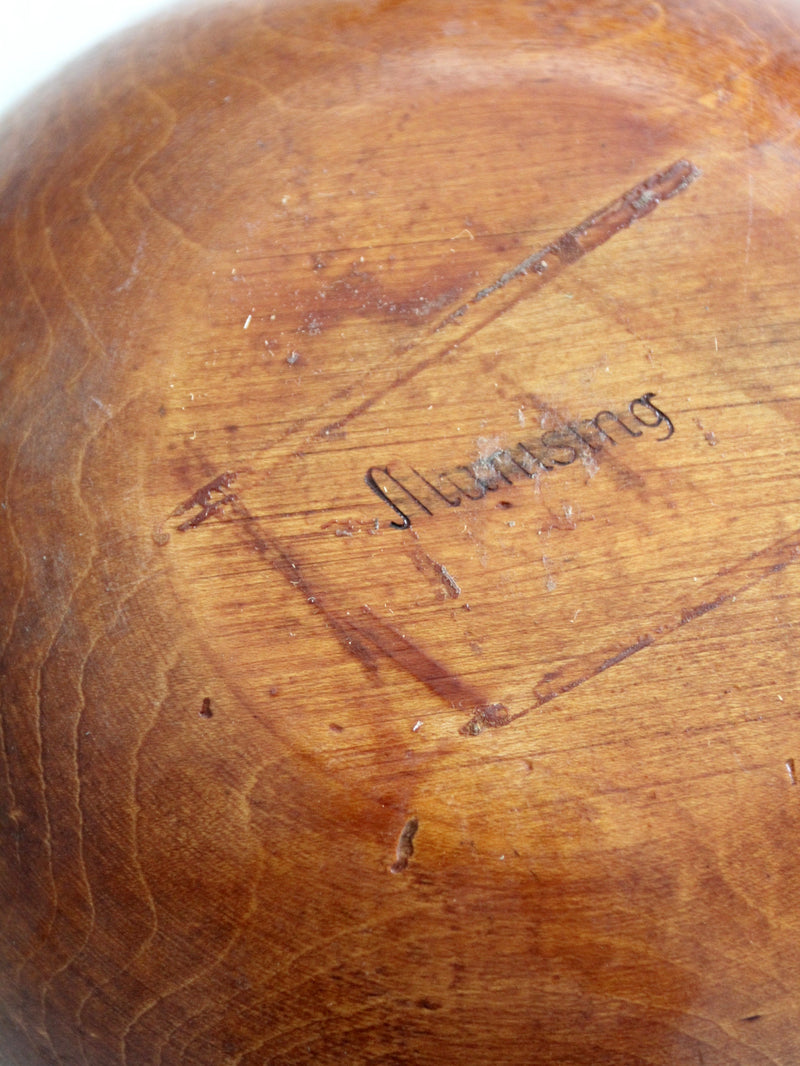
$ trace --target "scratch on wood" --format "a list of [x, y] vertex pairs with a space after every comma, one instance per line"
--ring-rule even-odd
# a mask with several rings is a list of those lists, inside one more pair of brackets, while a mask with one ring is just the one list
[[671, 198], [684, 190], [701, 176], [700, 170], [688, 160], [679, 160], [663, 171], [655, 173], [594, 214], [563, 234], [556, 240], [528, 257], [475, 295], [470, 303], [476, 304], [516, 279], [533, 273], [540, 276], [547, 273], [551, 276], [600, 246], [616, 234], [652, 212], [660, 203]]
[[712, 601], [700, 604], [690, 608], [684, 609], [681, 615], [681, 624], [687, 624], [718, 608], [728, 601], [730, 597], [726, 594], [722, 594]]
[[394, 663], [440, 698], [457, 708], [484, 707], [489, 703], [479, 691], [454, 674], [450, 668], [434, 659], [398, 631], [380, 619], [368, 605], [363, 605], [357, 628], [360, 635], [371, 643], [386, 658]]
[[[360, 619], [356, 620], [328, 605], [326, 593], [311, 584], [299, 562], [293, 559], [277, 539], [250, 512], [241, 498], [234, 496], [229, 506], [239, 521], [234, 524], [235, 531], [255, 549], [324, 620], [342, 648], [355, 658], [368, 673], [375, 677], [378, 667], [376, 652], [398, 666], [442, 699], [461, 709], [487, 706], [488, 701], [480, 693], [453, 675], [452, 671], [429, 656], [392, 627], [381, 621], [367, 605], [362, 606]], [[176, 510], [176, 517], [195, 506], [206, 507], [209, 494], [223, 491], [230, 486], [221, 479], [233, 478], [237, 475], [225, 474], [200, 490]]]
[[[509, 725], [554, 700], [571, 692], [597, 676], [724, 605], [734, 603], [737, 598], [764, 580], [780, 572], [800, 558], [800, 529], [749, 556], [733, 566], [724, 568], [704, 586], [713, 597], [690, 607], [672, 607], [663, 622], [626, 647], [610, 655], [602, 650], [591, 653], [561, 670], [545, 674], [539, 688], [535, 690], [533, 704], [505, 717], [487, 718], [482, 708], [477, 709], [459, 731], [463, 736], [476, 736], [485, 729]], [[794, 773], [794, 764], [792, 759], [785, 764], [791, 778]]]
[[[680, 160], [664, 171], [654, 174], [504, 274], [492, 284], [476, 293], [470, 302], [444, 318], [426, 337], [399, 350], [394, 357], [401, 367], [392, 380], [341, 416], [336, 422], [310, 433], [305, 443], [325, 439], [368, 410], [385, 394], [456, 351], [460, 344], [474, 336], [562, 270], [654, 210], [658, 204], [684, 190], [700, 176], [700, 172], [690, 161]], [[227, 491], [241, 475], [252, 471], [224, 472], [191, 495], [168, 516], [177, 519], [196, 509], [196, 513], [177, 526], [180, 533], [195, 529], [212, 516], [221, 517], [228, 507], [240, 518], [245, 537], [324, 617], [343, 647], [358, 658], [369, 671], [378, 667], [368, 642], [453, 705], [472, 705], [474, 732], [506, 724], [529, 712], [533, 707], [515, 714], [488, 714], [493, 705], [374, 616], [357, 625], [327, 608], [278, 539], [259, 529], [238, 493]], [[605, 658], [589, 677], [636, 652], [638, 647]], [[587, 677], [566, 682], [561, 690], [541, 695], [537, 706], [582, 683]], [[308, 418], [296, 422], [280, 439], [281, 444], [308, 428]], [[438, 575], [454, 594], [459, 587], [443, 567]], [[166, 544], [168, 536], [159, 526], [152, 533], [157, 544]], [[524, 287], [508, 288], [510, 281], [534, 275]], [[351, 394], [352, 386], [332, 396], [332, 401], [341, 401]], [[415, 351], [415, 363], [403, 365], [403, 356]], [[469, 308], [478, 308], [473, 315], [465, 315]], [[447, 339], [438, 335], [447, 328]], [[497, 298], [484, 303], [497, 292]]]
[[390, 868], [390, 873], [399, 874], [406, 869], [414, 852], [413, 842], [419, 827], [419, 823], [417, 817], [410, 817], [400, 834], [397, 845], [395, 861]]
[[786, 761], [785, 766], [792, 786], [796, 786], [797, 782], [795, 760], [791, 758]]
[[654, 638], [647, 635], [601, 663], [597, 670], [598, 674], [603, 672], [617, 665], [645, 648], [651, 646], [654, 642]]
[[300, 564], [293, 559], [282, 546], [279, 540], [262, 527], [240, 498], [234, 498], [231, 504], [232, 509], [240, 521], [235, 524], [239, 535], [245, 538], [257, 553], [267, 559], [272, 568], [282, 575], [304, 600], [309, 605], [322, 616], [333, 634], [345, 650], [356, 658], [368, 672], [373, 673], [377, 670], [377, 663], [373, 654], [363, 641], [361, 632], [357, 626], [328, 607], [322, 594], [311, 585]]
[[197, 527], [214, 515], [220, 515], [225, 507], [236, 503], [238, 498], [236, 494], [225, 492], [240, 476], [235, 472], [225, 472], [200, 488], [191, 496], [171, 512], [169, 518], [178, 518], [197, 508], [199, 512], [183, 522], [177, 527], [179, 532], [184, 532]]
[[[414, 351], [418, 358], [414, 363], [404, 368], [378, 393], [368, 397], [334, 422], [316, 434], [312, 439], [324, 439], [371, 408], [386, 393], [405, 384], [418, 374], [443, 359], [525, 298], [559, 275], [567, 267], [598, 248], [618, 233], [652, 212], [658, 205], [686, 189], [701, 176], [700, 170], [688, 160], [679, 160], [666, 169], [652, 175], [506, 272], [440, 321], [422, 340], [410, 344], [395, 353], [398, 360]], [[526, 279], [526, 284], [512, 288], [506, 287], [515, 279]], [[499, 295], [483, 308], [484, 300]], [[446, 329], [450, 335], [449, 340], [440, 336]]]
[[[292, 438], [303, 437], [303, 444], [293, 447], [290, 452], [295, 454], [314, 442], [327, 441], [346, 425], [369, 410], [392, 390], [403, 386], [419, 374], [459, 350], [459, 346], [473, 337], [570, 265], [653, 211], [658, 205], [688, 188], [702, 173], [689, 160], [679, 160], [666, 169], [652, 175], [506, 272], [440, 321], [421, 338], [401, 347], [392, 353], [392, 360], [399, 368], [391, 379], [329, 424], [319, 424], [315, 431], [309, 424], [312, 418], [302, 418], [292, 423], [272, 445], [288, 445]], [[195, 528], [211, 516], [222, 512], [227, 501], [213, 499], [227, 487], [221, 479], [240, 476], [253, 471], [242, 471], [233, 475], [225, 474], [202, 488], [169, 516], [177, 517], [198, 506], [199, 513], [179, 527], [180, 532]], [[349, 385], [331, 395], [327, 407], [350, 398], [356, 386]], [[152, 537], [160, 546], [170, 538], [157, 526]], [[528, 284], [508, 289], [509, 281], [526, 278]], [[412, 355], [416, 358], [410, 364], [405, 358]], [[487, 298], [496, 294], [496, 298], [485, 304]]]

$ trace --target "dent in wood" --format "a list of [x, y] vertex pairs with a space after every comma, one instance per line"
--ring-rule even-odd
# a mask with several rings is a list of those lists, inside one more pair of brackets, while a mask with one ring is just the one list
[[507, 708], [502, 704], [493, 704], [488, 706], [478, 708], [473, 714], [469, 721], [458, 730], [461, 734], [467, 736], [476, 736], [486, 728], [499, 728], [509, 724], [512, 718]]
[[461, 588], [445, 566], [434, 559], [425, 552], [420, 549], [413, 553], [412, 560], [417, 570], [421, 574], [435, 586], [443, 599], [458, 599], [461, 594]]
[[399, 874], [406, 869], [414, 852], [413, 842], [419, 827], [419, 823], [417, 817], [411, 817], [402, 830], [397, 843], [395, 861], [390, 868], [390, 873]]

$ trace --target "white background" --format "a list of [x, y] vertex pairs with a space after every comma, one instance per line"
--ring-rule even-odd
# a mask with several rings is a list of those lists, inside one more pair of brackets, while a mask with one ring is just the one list
[[68, 61], [114, 32], [155, 12], [172, 6], [169, 0], [0, 0], [0, 115], [12, 106], [21, 96]]

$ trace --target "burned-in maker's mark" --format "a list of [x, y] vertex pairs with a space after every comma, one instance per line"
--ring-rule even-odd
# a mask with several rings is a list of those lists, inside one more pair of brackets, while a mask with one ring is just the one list
[[648, 392], [629, 403], [627, 412], [616, 414], [609, 410], [601, 410], [593, 418], [567, 422], [533, 440], [518, 441], [513, 447], [500, 449], [471, 463], [458, 465], [438, 474], [422, 473], [415, 467], [404, 467], [396, 463], [370, 467], [365, 478], [366, 484], [399, 516], [388, 524], [394, 528], [405, 529], [412, 525], [411, 511], [428, 516], [445, 507], [458, 507], [464, 501], [478, 501], [491, 492], [526, 478], [536, 480], [542, 475], [598, 453], [607, 445], [616, 445], [620, 439], [642, 437], [645, 429], [657, 430], [663, 426], [667, 431], [655, 439], [662, 442], [674, 434], [674, 426], [668, 415], [653, 403], [655, 393]]

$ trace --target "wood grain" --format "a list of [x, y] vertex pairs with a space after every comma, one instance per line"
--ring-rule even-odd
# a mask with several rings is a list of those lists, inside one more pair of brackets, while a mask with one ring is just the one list
[[101, 47], [6, 117], [0, 136], [0, 1049], [3, 1066], [228, 1066], [449, 1063], [585, 1066], [794, 1066], [800, 1057], [798, 630], [800, 611], [798, 317], [800, 9], [787, 3], [504, 0], [298, 0], [183, 9]]

